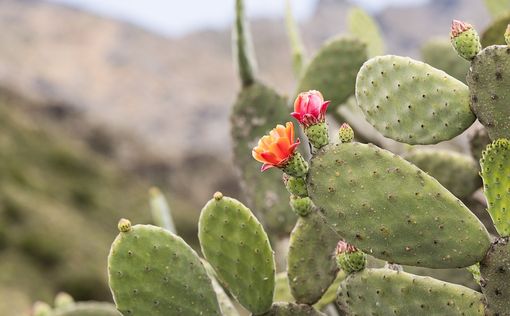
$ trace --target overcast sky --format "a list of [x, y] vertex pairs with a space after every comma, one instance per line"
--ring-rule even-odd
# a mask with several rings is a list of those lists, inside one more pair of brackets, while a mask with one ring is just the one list
[[[214, 28], [218, 29], [228, 27], [233, 19], [233, 0], [51, 0], [49, 1], [64, 3], [103, 15], [125, 20], [151, 30], [170, 36], [179, 36], [194, 31], [206, 28]], [[250, 17], [279, 17], [283, 16], [285, 0], [246, 0], [247, 12]], [[369, 11], [375, 12], [389, 5], [409, 5], [427, 2], [429, 0], [352, 0], [351, 2], [359, 4]], [[313, 11], [319, 0], [293, 0], [293, 11], [298, 19], [306, 19]]]

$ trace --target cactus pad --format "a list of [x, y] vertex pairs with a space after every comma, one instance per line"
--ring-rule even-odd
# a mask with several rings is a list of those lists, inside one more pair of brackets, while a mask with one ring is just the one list
[[231, 116], [232, 127], [231, 131], [233, 139], [234, 153], [234, 162], [240, 173], [242, 187], [247, 199], [247, 204], [261, 216], [261, 221], [270, 232], [285, 234], [292, 230], [297, 218], [288, 205], [288, 195], [285, 189], [281, 184], [281, 170], [268, 170], [263, 173], [260, 172], [260, 163], [254, 160], [250, 154], [253, 146], [257, 144], [258, 140], [276, 125], [289, 120], [289, 110], [286, 103], [286, 99], [280, 96], [273, 90], [261, 84], [253, 84], [243, 89], [239, 94]]
[[450, 139], [460, 134], [474, 122], [475, 118], [469, 107], [469, 94], [468, 87], [461, 82], [445, 73], [426, 64], [409, 58], [389, 55], [372, 58], [363, 65], [358, 74], [356, 84], [356, 96], [358, 104], [363, 111], [368, 122], [384, 135], [397, 141], [412, 144], [431, 144]]
[[447, 189], [457, 197], [461, 199], [469, 196], [474, 192], [481, 187], [481, 179], [478, 173], [478, 165], [476, 161], [469, 156], [446, 150], [421, 150], [415, 149], [404, 155], [404, 158], [426, 172], [437, 180]]
[[318, 311], [311, 306], [304, 304], [300, 304], [281, 302], [277, 302], [272, 306], [270, 311], [262, 315], [265, 316], [325, 316], [324, 314]]
[[510, 141], [506, 139], [499, 139], [488, 145], [484, 152], [480, 162], [481, 166], [481, 173], [484, 184], [484, 194], [487, 200], [488, 211], [498, 232], [501, 236], [510, 236]]
[[487, 306], [489, 311], [488, 315], [510, 315], [510, 307], [508, 298], [510, 297], [510, 284], [508, 281], [510, 277], [510, 248], [509, 237], [501, 238], [494, 242], [485, 259], [480, 264], [481, 281], [482, 291], [487, 299]]
[[109, 284], [118, 309], [123, 315], [141, 316], [150, 315], [220, 315], [220, 311], [212, 285], [206, 271], [195, 252], [179, 237], [162, 228], [149, 225], [134, 225], [129, 231], [121, 232], [113, 242], [108, 259]]
[[[508, 24], [510, 24], [510, 7], [508, 11], [500, 16], [489, 25], [484, 31], [481, 36], [481, 43], [483, 47], [488, 47], [492, 45], [505, 45], [505, 40], [504, 35]], [[503, 1], [509, 1], [505, 0]]]
[[366, 45], [359, 40], [348, 38], [338, 38], [332, 40], [325, 44], [310, 62], [304, 71], [304, 74], [298, 85], [298, 92], [312, 90], [320, 90], [325, 99], [331, 101], [330, 108], [334, 109], [345, 102], [354, 92], [354, 86], [357, 72], [363, 63], [367, 60]]
[[349, 33], [355, 37], [361, 40], [367, 44], [367, 50], [369, 57], [373, 57], [384, 53], [384, 46], [383, 39], [376, 21], [361, 8], [352, 8], [348, 14], [348, 25]]
[[316, 210], [307, 216], [299, 218], [295, 228], [291, 234], [287, 263], [288, 263], [287, 271], [291, 292], [298, 303], [313, 304], [319, 300], [334, 280], [337, 274], [338, 270], [334, 257], [336, 245], [340, 238], [325, 222], [321, 215]]
[[331, 144], [318, 151], [311, 163], [308, 178], [308, 191], [316, 206], [322, 209], [327, 222], [347, 241], [366, 253], [380, 259], [395, 263], [435, 268], [466, 267], [482, 260], [490, 245], [489, 236], [484, 226], [463, 204], [433, 178], [397, 155], [372, 145], [356, 143]]
[[473, 59], [467, 80], [469, 86], [471, 102], [471, 107], [481, 123], [486, 127], [492, 140], [500, 138], [510, 138], [510, 74], [507, 72], [510, 67], [510, 46], [504, 45], [498, 46], [491, 46], [484, 49]]
[[387, 269], [366, 269], [361, 272], [350, 275], [341, 283], [337, 301], [340, 307], [350, 315], [366, 316], [379, 315], [402, 315], [467, 316], [484, 315], [483, 296], [478, 292], [462, 286], [444, 282], [428, 277], [423, 277]]
[[203, 254], [216, 272], [219, 281], [225, 285], [241, 304], [254, 314], [260, 314], [268, 311], [271, 307], [275, 283], [275, 265], [273, 253], [267, 236], [261, 225], [248, 208], [238, 201], [234, 199], [215, 194], [215, 198], [209, 201], [202, 210], [199, 221], [199, 238]]
[[122, 316], [117, 310], [114, 305], [109, 303], [89, 302], [79, 302], [66, 307], [58, 308], [54, 310], [51, 316]]

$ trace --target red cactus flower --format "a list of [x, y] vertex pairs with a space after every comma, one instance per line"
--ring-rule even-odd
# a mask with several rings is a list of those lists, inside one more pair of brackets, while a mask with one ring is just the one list
[[287, 122], [285, 127], [282, 125], [277, 125], [269, 134], [262, 137], [259, 141], [257, 146], [253, 148], [252, 155], [256, 160], [263, 163], [261, 170], [261, 172], [273, 167], [283, 167], [293, 155], [300, 142], [298, 138], [295, 142], [294, 139], [294, 127], [292, 122]]
[[325, 113], [330, 102], [331, 101], [325, 101], [322, 95], [319, 91], [313, 90], [308, 91], [300, 93], [296, 99], [294, 103], [294, 112], [290, 114], [297, 120], [305, 127], [316, 124], [325, 122]]
[[453, 20], [452, 23], [451, 28], [451, 32], [450, 34], [451, 38], [455, 38], [456, 37], [460, 34], [474, 27], [470, 24], [459, 20]]
[[336, 254], [349, 253], [353, 253], [359, 250], [354, 246], [342, 240], [338, 242], [336, 249]]

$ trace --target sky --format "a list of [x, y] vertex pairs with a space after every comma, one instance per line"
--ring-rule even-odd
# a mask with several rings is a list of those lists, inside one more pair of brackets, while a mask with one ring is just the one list
[[[181, 36], [191, 32], [207, 28], [222, 29], [230, 26], [233, 16], [234, 0], [48, 0], [52, 2], [63, 3], [101, 15], [127, 21], [158, 33], [170, 36]], [[276, 18], [283, 17], [285, 0], [246, 0], [246, 11], [249, 17], [272, 17]], [[408, 5], [424, 3], [429, 0], [351, 0], [371, 12], [376, 12], [389, 5]], [[299, 20], [308, 18], [312, 13], [319, 0], [292, 0], [293, 13]]]

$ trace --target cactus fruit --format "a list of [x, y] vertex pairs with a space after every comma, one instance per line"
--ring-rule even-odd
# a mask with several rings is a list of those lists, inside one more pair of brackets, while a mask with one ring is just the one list
[[307, 190], [306, 183], [304, 178], [300, 178], [289, 176], [285, 173], [283, 176], [283, 181], [289, 193], [296, 196], [300, 197], [304, 197], [308, 196]]
[[484, 194], [487, 200], [488, 207], [488, 211], [500, 236], [510, 236], [510, 141], [506, 139], [499, 139], [488, 145], [484, 152], [480, 162], [481, 168], [481, 173], [484, 185]]
[[344, 103], [354, 92], [354, 85], [357, 73], [362, 64], [367, 60], [366, 45], [357, 39], [345, 38], [342, 37], [331, 40], [324, 45], [304, 70], [304, 73], [298, 85], [298, 91], [306, 91], [315, 89], [321, 91], [325, 99], [331, 100], [331, 106], [335, 111], [335, 108]]
[[469, 156], [451, 151], [443, 150], [426, 150], [414, 149], [402, 156], [407, 160], [412, 163], [422, 170], [426, 172], [437, 180], [447, 189], [453, 194], [460, 199], [466, 198], [481, 187], [482, 182], [478, 172], [478, 165], [475, 160]]
[[286, 189], [279, 182], [281, 175], [278, 170], [268, 170], [263, 174], [259, 172], [259, 164], [249, 154], [254, 143], [263, 135], [278, 123], [288, 120], [287, 101], [273, 90], [261, 84], [253, 84], [240, 92], [232, 113], [231, 120], [232, 125], [231, 129], [234, 149], [234, 162], [240, 172], [242, 188], [246, 196], [247, 204], [261, 216], [261, 220], [267, 229], [271, 232], [279, 234], [285, 234], [291, 231], [296, 221], [296, 216], [288, 206]]
[[225, 285], [241, 304], [254, 314], [262, 314], [270, 309], [273, 297], [275, 272], [274, 256], [267, 236], [261, 225], [249, 209], [236, 200], [217, 193], [203, 208], [199, 220], [199, 238], [203, 254], [214, 269], [220, 282]]
[[503, 237], [495, 241], [484, 260], [480, 264], [481, 283], [482, 291], [487, 299], [488, 315], [510, 315], [510, 307], [508, 298], [510, 297], [510, 283], [508, 282], [510, 274], [510, 245], [508, 237]]
[[312, 211], [314, 207], [313, 202], [309, 197], [301, 197], [291, 196], [290, 199], [290, 205], [292, 209], [297, 215], [302, 216], [300, 217], [306, 216]]
[[444, 71], [458, 80], [465, 83], [466, 77], [469, 67], [469, 62], [461, 57], [453, 50], [450, 42], [442, 39], [434, 39], [425, 43], [421, 48], [421, 53], [422, 61], [436, 68]]
[[304, 304], [300, 304], [281, 302], [276, 302], [271, 308], [271, 310], [261, 316], [326, 316], [326, 315], [318, 311], [311, 306]]
[[500, 46], [490, 46], [481, 51], [472, 61], [470, 70], [468, 73], [467, 80], [469, 87], [471, 104], [471, 108], [479, 120], [488, 130], [489, 136], [492, 140], [499, 138], [510, 138], [510, 106], [508, 106], [510, 99], [510, 76], [504, 71], [510, 68], [510, 47], [505, 44]]
[[483, 47], [488, 47], [492, 45], [505, 45], [505, 38], [504, 36], [505, 30], [510, 22], [510, 11], [506, 11], [489, 25], [484, 31], [481, 35], [481, 42]]
[[356, 143], [330, 144], [318, 151], [312, 159], [308, 179], [308, 192], [317, 207], [321, 208], [328, 223], [348, 242], [370, 255], [390, 262], [434, 268], [466, 267], [480, 261], [490, 246], [489, 236], [485, 228], [475, 216], [456, 198], [433, 178], [400, 157], [375, 146]]
[[122, 230], [113, 243], [108, 259], [109, 282], [118, 310], [125, 315], [167, 315], [171, 314], [190, 315], [220, 315], [220, 311], [214, 290], [206, 271], [195, 252], [179, 237], [162, 228], [149, 225], [136, 225], [127, 230]]
[[340, 126], [339, 131], [339, 140], [343, 143], [348, 143], [353, 141], [354, 137], [354, 133], [351, 127], [347, 123], [344, 123]]
[[348, 274], [360, 271], [364, 269], [367, 263], [367, 259], [366, 254], [360, 251], [355, 247], [349, 244], [342, 240], [343, 241], [339, 241], [336, 250], [336, 260], [339, 268]]
[[374, 57], [378, 55], [382, 55], [384, 52], [384, 45], [380, 30], [375, 20], [362, 9], [357, 7], [349, 10], [348, 17], [348, 29], [350, 34], [366, 43], [367, 45], [367, 52], [369, 57]]
[[335, 279], [338, 271], [334, 257], [336, 244], [340, 238], [336, 234], [325, 222], [321, 215], [316, 210], [305, 217], [300, 217], [294, 229], [291, 234], [289, 248], [287, 264], [288, 264], [287, 271], [291, 293], [298, 303], [313, 304], [317, 302]]
[[423, 277], [387, 269], [366, 269], [360, 272], [349, 275], [340, 285], [337, 302], [342, 309], [349, 315], [369, 316], [374, 315], [427, 315], [472, 316], [476, 315], [483, 316], [484, 312], [483, 296], [478, 292], [462, 286], [444, 282], [428, 277]]
[[463, 58], [467, 60], [471, 60], [476, 56], [481, 49], [481, 45], [479, 36], [476, 30], [468, 23], [461, 21], [457, 20], [453, 20], [452, 23], [450, 36], [452, 45], [459, 55]]
[[466, 85], [445, 73], [426, 64], [409, 58], [390, 55], [372, 58], [363, 65], [358, 74], [356, 84], [356, 96], [358, 104], [363, 111], [368, 122], [384, 135], [397, 141], [412, 144], [431, 144], [450, 139], [460, 134], [474, 122], [475, 118], [469, 107], [469, 91]]

